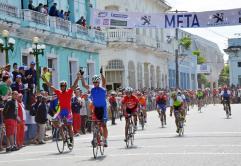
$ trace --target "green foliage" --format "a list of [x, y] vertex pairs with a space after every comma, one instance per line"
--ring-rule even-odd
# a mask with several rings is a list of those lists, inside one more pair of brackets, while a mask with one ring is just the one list
[[206, 62], [206, 58], [203, 56], [198, 56], [197, 59], [197, 64], [202, 64]]
[[199, 56], [201, 55], [201, 51], [199, 50], [195, 50], [191, 53], [194, 55]]
[[219, 76], [219, 82], [218, 80], [219, 86], [228, 85], [229, 85], [229, 65], [225, 65], [221, 72]]
[[197, 77], [199, 86], [200, 88], [202, 84], [206, 87], [210, 87], [210, 83], [209, 83], [205, 74], [198, 74]]
[[184, 47], [185, 49], [189, 49], [191, 45], [192, 41], [191, 43], [191, 38], [187, 36], [186, 36], [180, 39], [180, 45]]

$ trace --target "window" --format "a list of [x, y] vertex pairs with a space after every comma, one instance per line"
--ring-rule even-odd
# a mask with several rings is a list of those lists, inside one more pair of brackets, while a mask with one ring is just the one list
[[28, 66], [28, 56], [22, 56], [22, 65], [24, 66]]
[[238, 67], [241, 67], [241, 62], [238, 62]]
[[53, 59], [48, 59], [48, 68], [53, 68]]

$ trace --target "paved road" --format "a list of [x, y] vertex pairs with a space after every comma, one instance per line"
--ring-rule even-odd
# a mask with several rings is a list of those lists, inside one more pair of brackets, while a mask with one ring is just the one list
[[56, 165], [60, 166], [64, 165], [70, 166], [74, 165], [103, 166], [124, 166], [135, 165], [142, 166], [146, 165], [151, 166], [157, 166], [161, 165], [168, 166], [208, 166], [221, 166], [225, 165], [230, 166], [241, 166], [241, 105], [232, 105], [233, 115], [231, 119], [226, 119], [221, 105], [211, 106], [206, 107], [203, 113], [198, 113], [196, 108], [190, 111], [187, 120], [184, 137], [178, 137], [175, 132], [174, 119], [169, 117], [168, 118], [166, 128], [161, 128], [159, 118], [158, 120], [156, 111], [148, 114], [148, 123], [144, 131], [138, 131], [135, 138], [134, 147], [130, 149], [125, 149], [124, 136], [124, 122], [118, 121], [118, 125], [114, 126], [109, 126], [109, 147], [106, 149], [104, 157], [99, 157], [97, 160], [93, 159], [92, 150], [90, 145], [91, 135], [76, 137], [74, 150], [70, 153], [58, 154], [55, 143], [49, 142], [48, 144], [40, 146], [35, 145], [26, 147], [16, 152], [0, 155], [0, 166], [8, 165], [9, 166], [51, 166]]

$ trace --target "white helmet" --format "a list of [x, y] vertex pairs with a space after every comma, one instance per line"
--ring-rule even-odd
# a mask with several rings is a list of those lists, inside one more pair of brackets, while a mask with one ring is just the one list
[[133, 88], [129, 87], [128, 86], [125, 90], [126, 92], [131, 93], [134, 91]]
[[94, 75], [92, 78], [92, 82], [100, 82], [101, 79], [99, 75]]

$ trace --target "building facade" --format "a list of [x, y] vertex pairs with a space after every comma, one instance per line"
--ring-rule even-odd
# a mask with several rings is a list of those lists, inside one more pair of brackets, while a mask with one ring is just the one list
[[[170, 42], [168, 36], [175, 34], [175, 30], [155, 29], [144, 29], [140, 28], [134, 29], [123, 29], [112, 28], [106, 29], [107, 43], [107, 48], [106, 48], [100, 52], [100, 62], [105, 68], [108, 86], [108, 89], [115, 89], [121, 86], [123, 87], [130, 86], [137, 89], [146, 88], [164, 88], [175, 87], [175, 78], [173, 72], [175, 73], [175, 59], [174, 55], [176, 46], [178, 42], [174, 41]], [[121, 1], [115, 0], [104, 0], [100, 2], [97, 0], [97, 8], [102, 10], [119, 11], [124, 12], [126, 11], [133, 12], [156, 13], [167, 12], [171, 7], [161, 0], [150, 0], [152, 1], [143, 0], [141, 4], [139, 0], [130, 1], [126, 0]], [[181, 78], [181, 87], [187, 89], [191, 88], [195, 89], [196, 85], [196, 79], [193, 80], [194, 83], [191, 82], [191, 77], [194, 72], [194, 78], [196, 78], [195, 59], [194, 61], [192, 70], [190, 70], [189, 58], [187, 58], [182, 62], [180, 64], [180, 70]]]
[[193, 46], [193, 50], [199, 50], [201, 55], [205, 57], [206, 61], [205, 63], [210, 67], [210, 73], [207, 74], [207, 79], [210, 83], [211, 88], [217, 88], [218, 86], [218, 84], [219, 76], [224, 66], [224, 63], [223, 54], [217, 44], [211, 41], [205, 39], [201, 37], [196, 35], [192, 35]]
[[228, 48], [224, 50], [229, 56], [229, 72], [230, 78], [229, 76], [230, 84], [230, 85], [241, 86], [241, 38], [232, 38], [228, 40]]
[[[23, 0], [19, 1], [13, 0], [0, 0], [0, 32], [5, 29], [9, 31], [11, 37], [15, 39], [14, 52], [9, 51], [9, 56], [10, 64], [18, 63], [18, 66], [29, 66], [31, 61], [35, 61], [35, 57], [29, 51], [32, 46], [32, 40], [35, 36], [39, 37], [41, 43], [46, 45], [43, 56], [40, 56], [40, 66], [42, 67], [46, 66], [53, 72], [52, 77], [52, 81], [55, 86], [58, 86], [58, 82], [62, 80], [67, 80], [69, 84], [72, 84], [79, 69], [81, 66], [86, 72], [88, 77], [87, 82], [91, 76], [98, 72], [100, 67], [98, 51], [106, 46], [104, 33], [93, 29], [89, 29], [85, 28], [80, 25], [74, 24], [82, 15], [88, 20], [90, 8], [89, 10], [90, 3], [95, 8], [95, 1], [84, 0], [67, 1], [69, 0], [54, 0], [50, 1], [44, 0], [33, 0], [33, 5], [36, 7], [39, 3], [48, 4], [49, 8], [51, 7], [53, 3], [57, 3], [57, 9], [59, 10], [70, 11], [70, 20], [65, 20], [58, 17], [54, 17], [28, 9], [29, 0]], [[5, 65], [5, 54], [1, 52], [0, 57], [1, 59], [0, 64], [1, 66]]]

